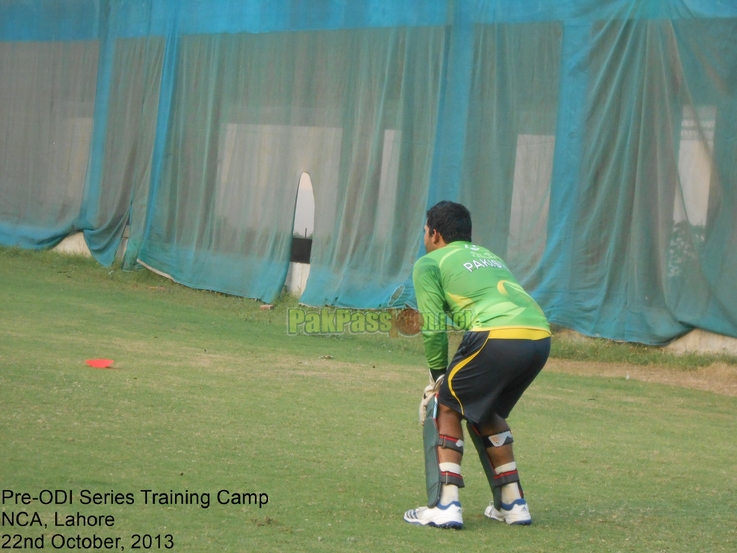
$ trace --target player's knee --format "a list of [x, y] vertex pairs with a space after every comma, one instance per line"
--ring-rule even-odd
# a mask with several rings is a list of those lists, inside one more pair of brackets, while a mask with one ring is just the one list
[[450, 415], [461, 417], [460, 413], [448, 406], [441, 403], [439, 403], [438, 406], [438, 411], [441, 413], [446, 413]]
[[442, 422], [446, 421], [452, 424], [456, 424], [460, 426], [462, 419], [463, 418], [461, 414], [450, 407], [442, 404], [438, 404], [438, 420]]
[[477, 427], [481, 435], [493, 435], [511, 431], [510, 427], [505, 419], [495, 413], [482, 425], [478, 425]]

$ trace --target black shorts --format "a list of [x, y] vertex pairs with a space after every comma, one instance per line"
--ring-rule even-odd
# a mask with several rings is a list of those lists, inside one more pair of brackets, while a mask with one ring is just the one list
[[548, 357], [551, 343], [550, 337], [538, 340], [520, 339], [503, 339], [489, 338], [489, 331], [466, 333], [446, 372], [446, 377], [440, 387], [438, 402], [462, 414], [465, 419], [477, 424], [485, 424], [494, 413], [506, 419], [517, 402], [542, 369]]

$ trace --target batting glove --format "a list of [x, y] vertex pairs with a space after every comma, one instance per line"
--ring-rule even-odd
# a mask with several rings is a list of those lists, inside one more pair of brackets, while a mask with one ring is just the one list
[[424, 426], [428, 404], [438, 391], [445, 375], [441, 375], [435, 382], [432, 382], [425, 387], [419, 408], [419, 419], [420, 425]]

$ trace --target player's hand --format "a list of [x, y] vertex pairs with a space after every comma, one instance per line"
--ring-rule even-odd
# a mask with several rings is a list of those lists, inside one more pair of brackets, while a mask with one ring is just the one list
[[425, 387], [419, 408], [419, 419], [420, 425], [424, 425], [426, 417], [427, 407], [432, 398], [433, 398], [439, 389], [445, 375], [441, 375], [435, 382], [432, 382]]

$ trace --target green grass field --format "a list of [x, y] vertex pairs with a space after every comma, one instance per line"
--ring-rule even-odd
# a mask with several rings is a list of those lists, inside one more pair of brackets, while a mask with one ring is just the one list
[[[468, 450], [464, 464], [464, 531], [416, 528], [401, 521], [403, 512], [424, 502], [424, 473], [416, 405], [427, 378], [420, 340], [364, 335], [329, 337], [286, 336], [286, 309], [296, 302], [283, 299], [274, 311], [260, 311], [256, 301], [187, 289], [147, 272], [127, 273], [81, 258], [0, 248], [0, 487], [3, 491], [1, 546], [25, 545], [27, 550], [43, 536], [45, 549], [70, 550], [58, 537], [120, 538], [117, 549], [131, 550], [139, 533], [141, 550], [166, 549], [171, 534], [175, 552], [315, 551], [704, 552], [737, 550], [737, 398], [623, 379], [574, 376], [543, 371], [510, 417], [519, 467], [535, 523], [530, 527], [508, 527], [482, 517], [491, 496], [474, 451]], [[209, 494], [210, 506], [151, 504], [151, 492]], [[55, 526], [78, 514], [114, 516], [114, 526]], [[133, 498], [133, 504], [82, 504], [84, 491]], [[73, 504], [46, 504], [45, 490], [72, 490]], [[83, 361], [97, 356], [116, 360], [112, 370], [91, 369]], [[242, 498], [246, 504], [218, 503], [218, 491], [223, 499]], [[36, 498], [27, 505], [14, 492]]]

